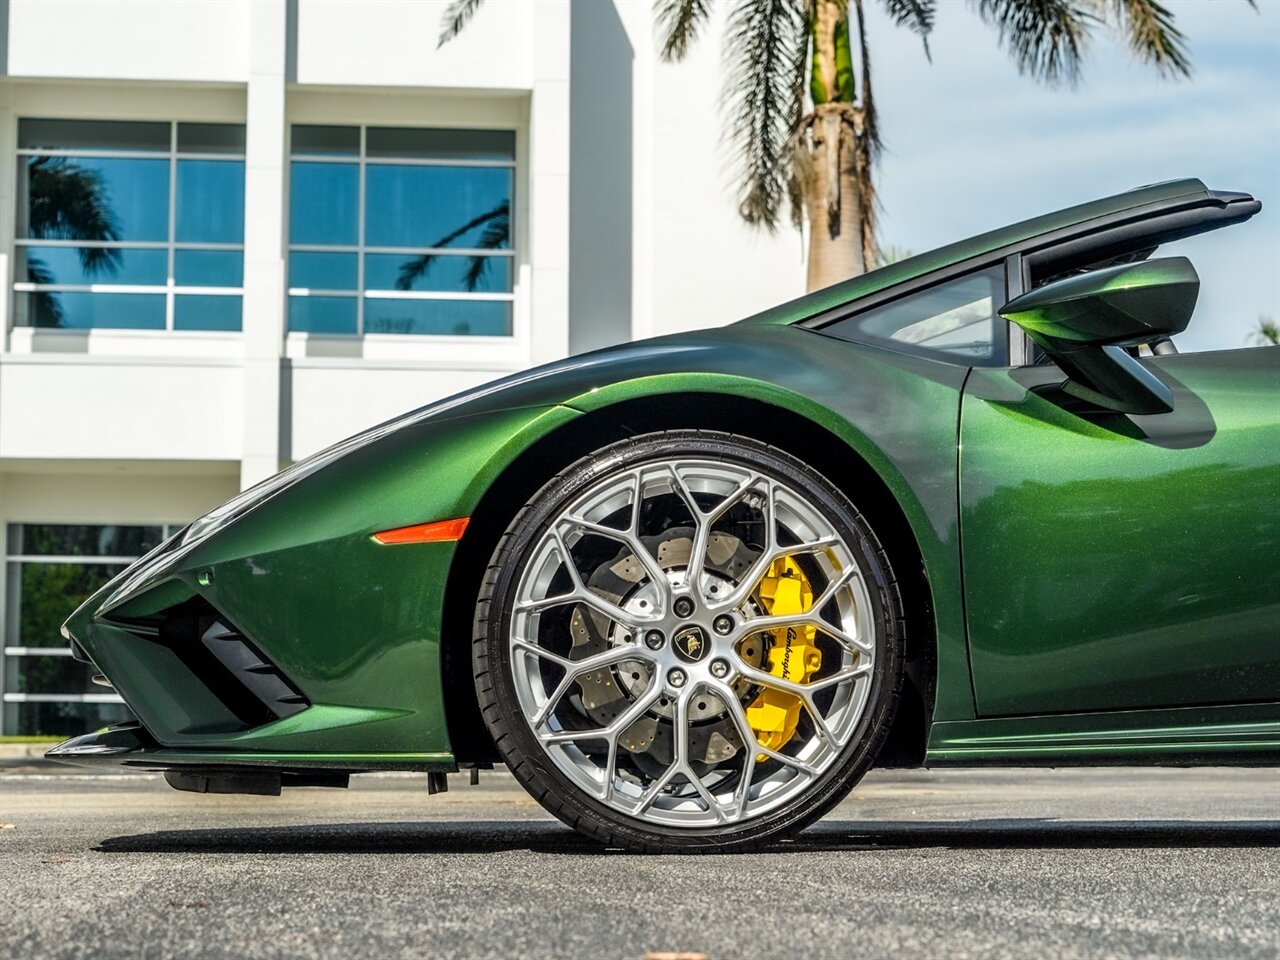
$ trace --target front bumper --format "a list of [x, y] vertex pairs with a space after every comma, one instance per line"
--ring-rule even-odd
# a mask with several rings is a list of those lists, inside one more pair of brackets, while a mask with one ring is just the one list
[[[446, 722], [440, 656], [444, 595], [457, 545], [447, 542], [388, 546], [373, 539], [373, 532], [470, 514], [494, 478], [532, 441], [578, 415], [569, 409], [521, 407], [443, 421], [421, 421], [350, 448], [344, 455], [244, 506], [199, 536], [178, 535], [132, 566], [83, 604], [62, 628], [65, 636], [115, 686], [152, 743], [101, 756], [170, 764], [191, 762], [319, 767], [333, 761], [350, 769], [449, 769], [454, 761]], [[53, 754], [58, 759], [84, 758], [69, 745]]]
[[[104, 675], [140, 721], [141, 739], [124, 745], [118, 732], [105, 741], [79, 737], [50, 752], [50, 758], [72, 762], [119, 763], [165, 769], [184, 764], [265, 765], [280, 769], [452, 769], [453, 761], [444, 720], [439, 671], [440, 604], [453, 552], [452, 543], [387, 548], [362, 534], [293, 544], [283, 549], [255, 549], [237, 525], [241, 543], [220, 532], [194, 550], [174, 548], [176, 540], [147, 556], [85, 603], [63, 627], [74, 654]], [[334, 571], [353, 571], [345, 584], [334, 584]]]

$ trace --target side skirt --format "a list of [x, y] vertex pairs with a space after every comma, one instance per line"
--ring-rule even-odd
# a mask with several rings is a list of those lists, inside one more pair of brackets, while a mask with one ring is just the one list
[[932, 767], [956, 766], [1183, 765], [1280, 765], [1280, 702], [1243, 705], [998, 718], [934, 723], [924, 765]]

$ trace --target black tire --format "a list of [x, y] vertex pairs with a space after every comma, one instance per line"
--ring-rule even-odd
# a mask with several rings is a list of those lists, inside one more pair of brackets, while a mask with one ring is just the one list
[[[871, 766], [888, 733], [903, 683], [904, 624], [900, 593], [886, 553], [865, 518], [830, 481], [786, 452], [745, 437], [710, 431], [674, 430], [644, 435], [608, 446], [570, 465], [551, 480], [516, 514], [498, 543], [479, 592], [473, 644], [474, 677], [481, 712], [498, 749], [514, 776], [547, 810], [572, 828], [606, 845], [636, 852], [726, 852], [752, 848], [794, 834], [819, 818], [841, 801]], [[509, 635], [514, 598], [523, 566], [546, 529], [562, 508], [583, 490], [618, 470], [674, 457], [736, 462], [771, 476], [801, 493], [839, 532], [861, 566], [873, 610], [875, 652], [869, 696], [857, 727], [832, 764], [802, 792], [778, 808], [748, 821], [694, 828], [666, 827], [635, 818], [610, 808], [578, 787], [553, 763], [530, 728], [515, 691]]]

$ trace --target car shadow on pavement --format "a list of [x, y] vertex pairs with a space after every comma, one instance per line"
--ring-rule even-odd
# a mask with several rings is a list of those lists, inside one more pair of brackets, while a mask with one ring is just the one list
[[[792, 839], [761, 848], [762, 853], [862, 851], [931, 848], [974, 849], [1072, 849], [1280, 847], [1280, 821], [1215, 821], [1181, 820], [1103, 821], [1036, 819], [991, 819], [943, 822], [877, 821], [823, 821]], [[554, 821], [403, 822], [173, 830], [104, 839], [97, 849], [104, 853], [401, 854], [474, 854], [514, 850], [573, 855], [619, 853], [594, 843]]]

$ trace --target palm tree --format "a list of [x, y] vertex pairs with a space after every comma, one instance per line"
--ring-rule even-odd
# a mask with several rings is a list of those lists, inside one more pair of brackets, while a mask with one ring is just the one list
[[1272, 345], [1280, 345], [1280, 325], [1271, 317], [1267, 315], [1260, 315], [1256, 327], [1249, 338], [1256, 344], [1261, 346]]
[[[727, 73], [723, 100], [727, 137], [736, 164], [738, 212], [748, 224], [773, 232], [787, 216], [797, 229], [808, 223], [808, 289], [817, 289], [858, 274], [877, 263], [875, 169], [882, 143], [874, 98], [863, 0], [732, 0], [723, 50]], [[1077, 82], [1084, 47], [1096, 28], [1119, 30], [1136, 56], [1167, 76], [1184, 77], [1191, 73], [1186, 43], [1171, 11], [1156, 0], [969, 0], [981, 19], [991, 26], [1021, 72], [1049, 84]], [[653, 0], [662, 58], [672, 63], [684, 57], [708, 19], [714, 0]], [[927, 49], [939, 0], [878, 0], [896, 25], [918, 34]], [[464, 28], [483, 0], [453, 0], [444, 14], [439, 42], [446, 43]]]
[[[118, 222], [101, 175], [69, 158], [38, 156], [28, 162], [28, 185], [29, 197], [27, 235], [33, 239], [79, 240], [99, 242], [119, 240]], [[93, 246], [76, 248], [85, 275], [116, 274], [122, 261], [119, 249]], [[38, 290], [33, 296], [32, 306], [36, 326], [59, 327], [65, 322], [64, 311], [56, 293]], [[42, 285], [55, 283], [56, 279], [43, 260], [27, 252], [27, 281]]]

